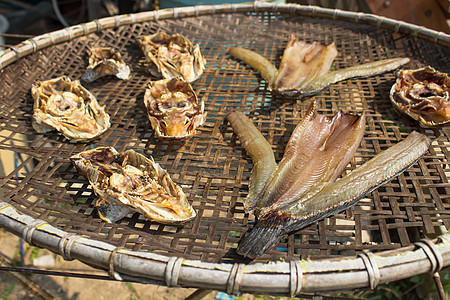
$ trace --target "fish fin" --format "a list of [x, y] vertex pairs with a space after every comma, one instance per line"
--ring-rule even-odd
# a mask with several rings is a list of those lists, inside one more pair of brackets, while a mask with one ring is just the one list
[[252, 259], [261, 256], [273, 247], [286, 236], [285, 228], [291, 219], [281, 212], [273, 212], [258, 221], [253, 229], [249, 232], [247, 232], [241, 240], [236, 251], [240, 255]]

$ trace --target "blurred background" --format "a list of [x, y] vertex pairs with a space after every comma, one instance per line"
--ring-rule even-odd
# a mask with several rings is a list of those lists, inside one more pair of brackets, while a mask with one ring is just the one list
[[[197, 1], [191, 0], [0, 0], [0, 44], [5, 47], [17, 44], [27, 38], [69, 26], [108, 16], [136, 12], [166, 8], [192, 5], [248, 2], [244, 0], [230, 0], [226, 1], [204, 0]], [[450, 33], [449, 21], [450, 11], [450, 0], [291, 0], [271, 0], [267, 2], [294, 3], [306, 5], [315, 5], [328, 8], [336, 8], [350, 11], [370, 13], [403, 21], [422, 26], [439, 31]]]

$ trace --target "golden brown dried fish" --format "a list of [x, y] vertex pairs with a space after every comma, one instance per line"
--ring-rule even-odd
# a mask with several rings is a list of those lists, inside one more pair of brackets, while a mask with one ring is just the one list
[[337, 55], [337, 50], [334, 43], [327, 46], [315, 42], [311, 44], [296, 39], [292, 34], [283, 54], [278, 71], [271, 62], [256, 52], [238, 47], [232, 48], [227, 51], [231, 56], [246, 63], [258, 71], [261, 75], [269, 84], [269, 89], [280, 94], [293, 95], [301, 97], [311, 96], [319, 93], [333, 83], [351, 78], [364, 77], [372, 76], [393, 70], [409, 62], [409, 58], [398, 58], [382, 60], [351, 67], [339, 70], [330, 71], [332, 63]]
[[93, 188], [95, 193], [99, 197], [95, 205], [101, 218], [108, 222], [116, 222], [131, 212], [137, 212], [143, 214], [149, 220], [165, 224], [175, 224], [187, 222], [196, 216], [195, 211], [189, 203], [182, 189], [172, 181], [168, 173], [155, 163], [152, 157], [148, 158], [131, 150], [120, 153], [111, 147], [101, 147], [85, 151], [71, 157], [71, 161], [82, 175], [86, 176]]
[[429, 66], [415, 70], [400, 70], [397, 74], [397, 79], [390, 92], [390, 99], [394, 106], [400, 111], [405, 113], [425, 126], [440, 126], [450, 123], [450, 79], [448, 74], [440, 72]]
[[206, 60], [203, 56], [198, 45], [193, 46], [191, 42], [184, 36], [177, 34], [171, 36], [161, 31], [151, 35], [142, 36], [138, 38], [138, 42], [142, 50], [149, 65], [149, 71], [153, 76], [161, 78], [169, 79], [178, 77], [182, 77], [186, 82], [193, 82], [203, 73], [206, 64]]
[[76, 142], [84, 142], [96, 138], [107, 130], [110, 126], [110, 117], [105, 111], [104, 107], [100, 106], [93, 94], [83, 87], [78, 80], [72, 81], [68, 78], [63, 76], [58, 78], [45, 81], [38, 81], [33, 84], [31, 89], [31, 93], [34, 99], [33, 128], [40, 133], [44, 133], [53, 130], [59, 130], [66, 138]]
[[[254, 174], [260, 170], [253, 170], [251, 180], [262, 180], [251, 185], [263, 186], [263, 191], [257, 191], [257, 199], [250, 203], [258, 220], [252, 231], [243, 236], [236, 253], [253, 259], [269, 250], [288, 234], [307, 226], [321, 219], [337, 213], [352, 206], [367, 193], [401, 173], [425, 153], [431, 141], [425, 136], [414, 132], [406, 139], [378, 155], [343, 178], [337, 179], [342, 171], [353, 157], [364, 134], [365, 121], [363, 115], [359, 117], [352, 115], [339, 113], [331, 119], [317, 113], [318, 103], [313, 101], [308, 113], [295, 129], [287, 145], [283, 158], [276, 168], [261, 169], [264, 174]], [[249, 127], [254, 127], [250, 121], [241, 121], [246, 116], [232, 111], [227, 117], [233, 129], [238, 136], [243, 147], [249, 152], [249, 147], [258, 148], [258, 145], [265, 144], [265, 139], [254, 134], [247, 134]], [[260, 155], [252, 155], [255, 164], [273, 155], [271, 148], [264, 147]], [[249, 198], [254, 199], [253, 191], [249, 190]], [[257, 129], [253, 128], [249, 132]]]
[[164, 79], [151, 83], [144, 96], [144, 103], [146, 107], [149, 120], [158, 137], [162, 139], [183, 139], [191, 137], [195, 134], [196, 128], [200, 126], [204, 123], [207, 114], [204, 110], [204, 101], [198, 102], [197, 96], [189, 83], [185, 82], [182, 79], [174, 78], [172, 79]]
[[121, 56], [119, 52], [114, 49], [107, 47], [98, 47], [89, 50], [89, 64], [85, 72], [82, 77], [82, 80], [92, 82], [101, 77], [108, 75], [113, 75], [120, 79], [128, 79], [130, 75], [130, 68], [126, 65]]

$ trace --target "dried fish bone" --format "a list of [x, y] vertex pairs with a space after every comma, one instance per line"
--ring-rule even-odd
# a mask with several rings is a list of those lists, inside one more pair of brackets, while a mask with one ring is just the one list
[[268, 60], [256, 52], [246, 49], [238, 47], [229, 49], [227, 53], [233, 57], [246, 63], [259, 72], [264, 79], [268, 82], [270, 90], [277, 93], [302, 97], [311, 96], [319, 93], [325, 89], [331, 84], [351, 78], [364, 77], [372, 76], [393, 70], [409, 62], [409, 58], [401, 58], [387, 59], [351, 67], [339, 70], [330, 71], [333, 62], [338, 53], [334, 43], [327, 46], [315, 42], [311, 44], [296, 39], [292, 34], [283, 54], [279, 69], [278, 69]]
[[450, 79], [448, 74], [440, 72], [429, 66], [415, 70], [400, 70], [397, 74], [397, 78], [396, 82], [392, 87], [390, 93], [390, 99], [394, 106], [400, 111], [419, 121], [421, 125], [430, 127], [437, 126], [441, 126], [450, 123]]
[[196, 215], [195, 211], [189, 203], [182, 189], [172, 181], [168, 173], [155, 163], [152, 157], [148, 158], [131, 150], [120, 153], [112, 147], [101, 147], [79, 153], [71, 157], [71, 161], [82, 175], [86, 176], [98, 197], [95, 205], [101, 218], [107, 222], [116, 222], [131, 212], [137, 212], [142, 214], [149, 220], [165, 224], [180, 224], [193, 219]]
[[169, 79], [178, 77], [182, 77], [186, 82], [192, 82], [201, 76], [205, 68], [206, 60], [203, 56], [198, 45], [193, 46], [191, 42], [184, 36], [177, 34], [171, 36], [162, 32], [158, 32], [154, 34], [141, 36], [138, 41], [141, 48], [149, 65], [149, 71], [154, 77]]
[[100, 106], [93, 94], [83, 87], [78, 80], [72, 81], [68, 78], [64, 76], [46, 81], [38, 81], [33, 84], [31, 89], [31, 93], [34, 99], [33, 127], [37, 132], [42, 133], [48, 132], [52, 130], [59, 130], [66, 138], [76, 142], [84, 142], [96, 138], [107, 130], [110, 126], [110, 117], [105, 111], [104, 107]]
[[183, 139], [191, 137], [195, 134], [196, 128], [200, 126], [204, 123], [207, 114], [204, 110], [204, 101], [199, 102], [197, 96], [192, 88], [190, 84], [177, 77], [172, 79], [164, 79], [151, 83], [144, 96], [144, 103], [146, 107], [149, 120], [158, 137], [162, 139]]
[[[411, 133], [409, 137], [379, 154], [344, 177], [339, 179], [340, 174], [353, 157], [364, 134], [365, 122], [364, 114], [359, 117], [348, 114], [338, 113], [331, 119], [317, 113], [318, 103], [313, 101], [307, 115], [296, 127], [287, 145], [283, 158], [277, 166], [273, 166], [271, 148], [258, 146], [267, 143], [264, 138], [252, 133], [257, 128], [242, 113], [234, 112], [228, 114], [227, 118], [246, 151], [251, 155], [255, 166], [262, 161], [270, 161], [271, 167], [252, 170], [251, 181], [260, 180], [260, 182], [251, 182], [250, 186], [264, 187], [256, 191], [251, 189], [244, 205], [246, 209], [254, 212], [258, 220], [252, 231], [244, 235], [236, 252], [244, 257], [254, 258], [262, 255], [269, 250], [288, 234], [305, 227], [321, 219], [337, 213], [352, 206], [369, 192], [398, 175], [418, 160], [427, 150], [431, 142], [429, 138], [416, 132]], [[252, 150], [259, 148], [263, 149], [255, 155]]]

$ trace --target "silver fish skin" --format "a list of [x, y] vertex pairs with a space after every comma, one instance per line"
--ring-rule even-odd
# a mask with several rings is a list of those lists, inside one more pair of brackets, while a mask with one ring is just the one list
[[253, 165], [249, 186], [249, 192], [247, 197], [244, 201], [244, 209], [248, 212], [253, 210], [257, 202], [261, 197], [264, 191], [265, 186], [272, 176], [277, 167], [274, 155], [271, 146], [260, 132], [246, 116], [241, 111], [234, 111], [227, 114], [227, 119], [234, 131], [237, 135], [240, 142], [246, 153], [252, 157]]
[[261, 218], [251, 232], [243, 237], [237, 249], [238, 254], [253, 259], [262, 255], [273, 247], [288, 234], [301, 229], [317, 221], [338, 213], [353, 206], [368, 193], [399, 175], [420, 159], [428, 150], [432, 140], [424, 135], [414, 131], [406, 139], [383, 151], [364, 164], [354, 170], [349, 174], [333, 183], [323, 184], [316, 188], [297, 202], [301, 204], [292, 203], [282, 209], [268, 213]]

